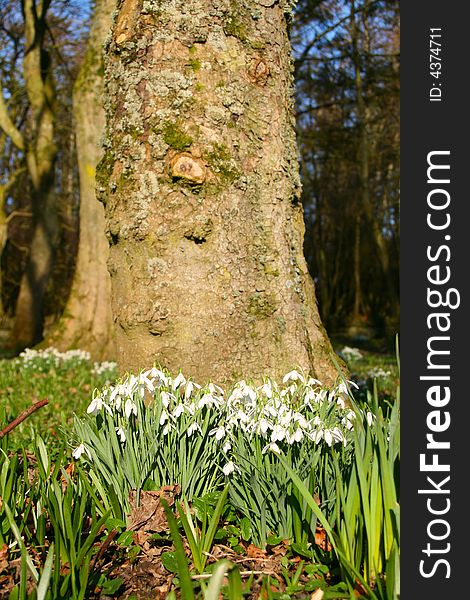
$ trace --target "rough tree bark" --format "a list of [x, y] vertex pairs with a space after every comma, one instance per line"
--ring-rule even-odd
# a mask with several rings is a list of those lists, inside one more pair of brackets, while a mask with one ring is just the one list
[[46, 339], [47, 343], [62, 349], [75, 347], [89, 351], [95, 360], [114, 357], [113, 326], [111, 311], [111, 287], [107, 264], [109, 250], [105, 232], [104, 206], [97, 200], [95, 192], [95, 169], [102, 155], [101, 140], [104, 131], [105, 119], [103, 104], [103, 75], [102, 46], [111, 26], [111, 16], [116, 4], [116, 0], [97, 0], [95, 6], [86, 55], [74, 88], [73, 106], [75, 121], [76, 143], [80, 185], [80, 236], [73, 284], [64, 313], [58, 324]]
[[98, 185], [106, 210], [118, 360], [122, 369], [143, 368], [156, 362], [199, 379], [227, 382], [241, 376], [258, 379], [267, 373], [277, 378], [298, 365], [327, 383], [336, 378], [331, 346], [319, 318], [313, 285], [303, 254], [304, 229], [293, 115], [293, 83], [290, 45], [287, 34], [288, 3], [275, 0], [121, 0], [105, 61], [107, 131], [106, 152], [98, 170]]

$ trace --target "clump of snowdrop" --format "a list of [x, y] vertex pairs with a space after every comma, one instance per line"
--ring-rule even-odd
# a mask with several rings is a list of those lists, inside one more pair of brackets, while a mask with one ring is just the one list
[[90, 369], [92, 375], [101, 378], [106, 377], [107, 382], [113, 379], [117, 376], [117, 364], [111, 361], [97, 362], [92, 363], [90, 353], [86, 351], [78, 349], [74, 349], [62, 352], [52, 346], [44, 349], [34, 349], [28, 348], [23, 351], [16, 360], [20, 363], [21, 368], [33, 370], [42, 373], [48, 373], [52, 371], [65, 370], [80, 368]]
[[90, 354], [82, 350], [70, 350], [66, 352], [61, 352], [53, 347], [38, 350], [27, 348], [22, 352], [17, 360], [21, 361], [23, 367], [33, 369], [44, 373], [52, 368], [58, 368], [62, 366], [81, 363], [89, 363], [90, 359]]
[[370, 369], [367, 373], [368, 378], [378, 379], [388, 379], [392, 375], [391, 371], [385, 370], [381, 368], [372, 368], [374, 369]]
[[117, 371], [117, 363], [110, 361], [105, 361], [101, 362], [94, 362], [93, 364], [92, 373], [97, 376], [103, 376], [103, 375], [107, 376], [110, 384], [110, 380], [116, 377]]
[[[165, 370], [154, 367], [136, 374], [131, 374], [94, 392], [85, 418], [75, 418], [75, 443], [73, 456], [87, 465], [104, 486], [113, 486], [125, 506], [129, 489], [151, 488], [178, 483], [187, 499], [221, 487], [226, 479], [230, 480], [232, 503], [249, 518], [260, 518], [259, 489], [264, 499], [268, 524], [273, 531], [279, 527], [279, 518], [289, 521], [286, 511], [289, 481], [277, 457], [281, 454], [302, 477], [307, 476], [326, 455], [334, 450], [343, 454], [349, 452], [357, 409], [352, 409], [348, 382], [340, 382], [335, 388], [328, 388], [319, 381], [297, 370], [287, 373], [280, 384], [267, 377], [260, 386], [241, 379], [227, 393], [213, 382], [203, 386], [179, 373], [174, 377]], [[279, 503], [286, 505], [280, 512], [277, 507]], [[249, 496], [258, 493], [258, 500]]]
[[348, 362], [350, 361], [359, 360], [363, 358], [363, 355], [359, 349], [354, 347], [344, 346], [339, 352], [339, 354], [342, 358]]

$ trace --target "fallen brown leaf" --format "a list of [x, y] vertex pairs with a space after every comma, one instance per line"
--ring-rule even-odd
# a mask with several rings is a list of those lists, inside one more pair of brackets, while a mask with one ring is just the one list
[[315, 533], [315, 544], [317, 545], [324, 550], [328, 552], [332, 551], [332, 547], [330, 543], [327, 538], [327, 536], [325, 530], [321, 527], [317, 527]]
[[165, 499], [169, 506], [174, 505], [175, 497], [179, 494], [181, 489], [179, 485], [165, 486], [156, 491], [140, 491], [139, 503], [137, 503], [137, 491], [132, 489], [129, 493], [129, 500], [131, 508], [131, 512], [128, 518], [128, 529], [135, 531], [146, 531], [157, 532], [168, 531], [168, 525], [163, 507], [160, 502], [161, 498]]

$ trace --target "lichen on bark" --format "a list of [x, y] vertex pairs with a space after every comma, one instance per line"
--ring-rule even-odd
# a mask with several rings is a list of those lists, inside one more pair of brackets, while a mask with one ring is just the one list
[[304, 229], [294, 128], [292, 68], [285, 5], [275, 0], [156, 0], [148, 1], [126, 0], [121, 3], [112, 35], [108, 41], [105, 64], [107, 130], [105, 154], [98, 171], [100, 194], [106, 209], [118, 357], [122, 369], [143, 368], [156, 362], [204, 380], [230, 381], [239, 376], [258, 378], [266, 374], [279, 377], [292, 367], [301, 367], [328, 383], [337, 376], [331, 360], [332, 350], [318, 315], [312, 281], [308, 273], [302, 249]]

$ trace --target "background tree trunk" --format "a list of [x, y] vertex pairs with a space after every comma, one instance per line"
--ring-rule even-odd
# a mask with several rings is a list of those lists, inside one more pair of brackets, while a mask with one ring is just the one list
[[23, 64], [25, 86], [31, 111], [31, 138], [24, 144], [28, 171], [33, 189], [32, 207], [33, 231], [28, 260], [21, 282], [16, 307], [14, 324], [7, 346], [19, 349], [34, 345], [42, 339], [44, 320], [44, 299], [54, 258], [58, 224], [53, 187], [54, 179], [54, 168], [57, 152], [55, 141], [55, 87], [51, 66], [51, 59], [43, 44], [46, 30], [46, 13], [49, 6], [48, 2], [37, 4], [35, 0], [23, 0], [25, 32], [25, 54]]
[[274, 0], [243, 1], [189, 0], [185, 2], [124, 0], [121, 4], [106, 57], [107, 147], [98, 171], [98, 184], [105, 204], [110, 250], [113, 313], [115, 317], [118, 359], [122, 369], [147, 367], [155, 362], [205, 381], [210, 378], [223, 383], [241, 376], [257, 378], [266, 373], [278, 378], [295, 366], [303, 367], [326, 383], [336, 378], [331, 346], [319, 318], [313, 285], [303, 254], [304, 227], [293, 116], [293, 76], [286, 20], [287, 3]]
[[65, 350], [74, 347], [89, 351], [94, 359], [100, 360], [114, 356], [113, 327], [111, 312], [111, 287], [107, 264], [109, 250], [105, 232], [104, 208], [95, 195], [95, 169], [102, 155], [101, 140], [104, 131], [105, 119], [103, 104], [103, 73], [102, 46], [111, 26], [111, 16], [116, 4], [115, 0], [97, 0], [95, 6], [86, 55], [75, 85], [73, 101], [80, 186], [80, 236], [74, 278], [70, 295], [63, 315], [58, 324], [47, 338], [47, 343]]

